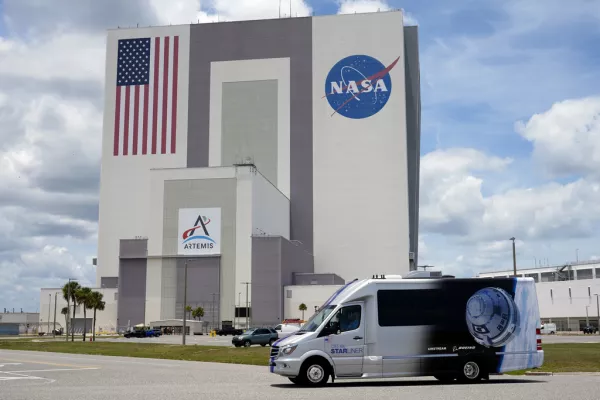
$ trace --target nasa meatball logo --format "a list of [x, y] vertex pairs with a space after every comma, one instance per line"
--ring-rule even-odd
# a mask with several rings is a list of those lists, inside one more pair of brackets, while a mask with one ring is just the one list
[[512, 297], [505, 290], [495, 287], [488, 287], [480, 290], [473, 294], [466, 303], [466, 320], [469, 331], [477, 343], [487, 347], [500, 347], [505, 345], [511, 341], [519, 332], [520, 318], [518, 309]]
[[401, 57], [397, 58], [386, 67], [382, 62], [368, 55], [352, 55], [337, 62], [331, 69], [325, 81], [325, 97], [333, 110], [332, 117], [337, 113], [345, 117], [353, 119], [362, 119], [370, 117], [382, 110], [390, 98], [392, 91], [392, 81], [390, 73]]

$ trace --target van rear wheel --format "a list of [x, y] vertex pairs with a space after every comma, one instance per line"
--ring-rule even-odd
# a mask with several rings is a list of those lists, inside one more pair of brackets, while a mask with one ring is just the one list
[[485, 373], [480, 365], [481, 364], [474, 360], [468, 360], [463, 363], [460, 371], [459, 380], [462, 382], [476, 382], [481, 380]]

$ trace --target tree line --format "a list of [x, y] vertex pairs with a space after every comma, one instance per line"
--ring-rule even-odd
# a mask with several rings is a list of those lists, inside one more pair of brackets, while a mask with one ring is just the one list
[[[86, 339], [87, 321], [86, 317], [87, 313], [87, 310], [93, 310], [93, 317], [92, 340], [95, 341], [95, 331], [97, 311], [103, 311], [105, 308], [105, 301], [103, 301], [103, 294], [97, 291], [92, 291], [90, 288], [82, 286], [78, 283], [74, 281], [70, 281], [63, 286], [62, 290], [63, 298], [70, 303], [69, 307], [73, 306], [72, 319], [75, 320], [76, 306], [80, 305], [83, 306], [84, 322], [83, 339], [84, 343]], [[74, 323], [69, 328], [67, 317], [70, 311], [68, 307], [63, 307], [61, 314], [65, 315], [65, 319], [67, 323], [67, 329], [71, 329], [71, 341], [74, 341]], [[68, 338], [68, 330], [66, 333]]]

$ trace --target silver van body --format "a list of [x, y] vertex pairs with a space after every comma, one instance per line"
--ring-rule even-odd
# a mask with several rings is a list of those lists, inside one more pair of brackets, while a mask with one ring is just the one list
[[488, 378], [489, 374], [541, 367], [544, 356], [541, 346], [540, 321], [535, 284], [532, 278], [480, 278], [458, 279], [403, 278], [395, 276], [352, 281], [333, 294], [299, 331], [273, 344], [269, 362], [270, 372], [286, 377], [297, 384], [322, 385], [331, 379], [388, 378], [418, 376], [433, 376], [443, 381], [460, 380], [475, 381]]

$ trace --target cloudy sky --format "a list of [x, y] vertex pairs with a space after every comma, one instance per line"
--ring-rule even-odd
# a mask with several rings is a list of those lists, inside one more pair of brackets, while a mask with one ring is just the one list
[[[419, 24], [422, 74], [421, 262], [461, 276], [512, 267], [511, 236], [517, 237], [517, 266], [592, 259], [600, 255], [600, 67], [600, 0], [547, 1], [524, 0], [480, 1], [468, 0], [292, 0], [292, 16], [363, 12], [403, 7], [408, 24]], [[56, 287], [70, 277], [92, 285], [96, 276], [90, 258], [95, 255], [106, 29], [123, 26], [168, 24], [277, 17], [279, 0], [0, 0], [0, 308], [34, 311], [39, 307], [39, 287]], [[281, 0], [284, 12], [289, 10], [289, 0]]]

